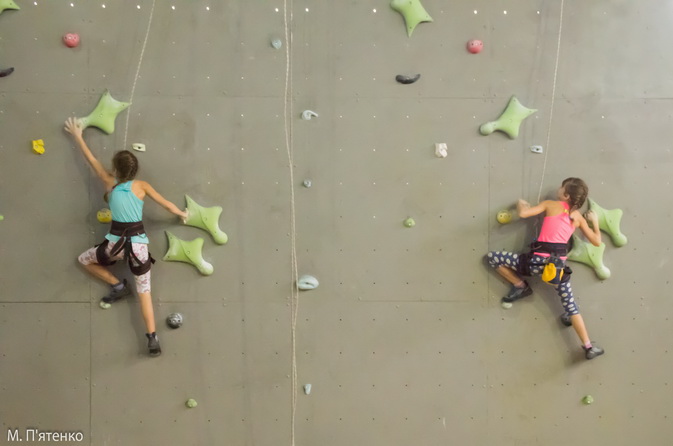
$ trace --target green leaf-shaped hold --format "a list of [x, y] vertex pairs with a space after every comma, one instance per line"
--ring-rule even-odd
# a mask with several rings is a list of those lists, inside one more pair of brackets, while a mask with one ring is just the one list
[[175, 261], [188, 263], [196, 267], [201, 274], [206, 275], [211, 275], [214, 270], [213, 265], [203, 259], [202, 250], [204, 242], [204, 238], [197, 238], [191, 241], [187, 241], [179, 239], [173, 234], [165, 230], [169, 244], [168, 249], [163, 259], [165, 261]]
[[419, 0], [392, 0], [390, 4], [391, 8], [400, 13], [404, 18], [407, 29], [408, 37], [410, 37], [418, 24], [422, 22], [432, 22], [433, 20], [424, 8]]
[[590, 210], [596, 213], [599, 223], [599, 228], [610, 236], [615, 246], [620, 247], [624, 246], [627, 242], [627, 237], [620, 231], [620, 222], [624, 212], [620, 209], [616, 209], [608, 210], [601, 207], [593, 200], [588, 198]]
[[573, 248], [568, 255], [568, 260], [585, 264], [593, 268], [599, 279], [604, 280], [608, 279], [611, 275], [610, 269], [606, 267], [603, 261], [603, 256], [606, 244], [602, 243], [597, 247], [581, 239], [577, 236], [573, 234]]
[[5, 10], [18, 10], [21, 8], [12, 0], [0, 0], [0, 13], [1, 13]]
[[79, 119], [78, 120], [82, 128], [92, 127], [96, 127], [108, 134], [113, 133], [115, 128], [115, 120], [118, 114], [130, 106], [130, 103], [117, 101], [110, 94], [107, 89], [102, 96], [94, 110], [87, 116]]
[[534, 109], [530, 109], [522, 105], [520, 101], [514, 96], [512, 96], [505, 110], [496, 121], [488, 122], [480, 126], [480, 133], [483, 135], [488, 135], [498, 130], [508, 135], [510, 139], [514, 139], [518, 137], [520, 126], [523, 120], [538, 110]]
[[227, 234], [220, 230], [218, 221], [223, 209], [219, 206], [205, 208], [197, 203], [187, 195], [186, 196], [188, 217], [185, 222], [186, 225], [196, 227], [208, 231], [212, 236], [215, 242], [219, 244], [225, 244], [228, 240]]

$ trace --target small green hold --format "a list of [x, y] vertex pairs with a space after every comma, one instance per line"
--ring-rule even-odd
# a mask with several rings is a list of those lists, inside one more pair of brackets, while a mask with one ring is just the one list
[[4, 220], [4, 216], [2, 215], [0, 215], [0, 221], [3, 221]]
[[404, 221], [404, 226], [408, 228], [415, 226], [415, 222], [413, 218], [410, 217], [405, 220]]
[[500, 131], [508, 135], [510, 139], [516, 139], [518, 136], [520, 127], [523, 120], [538, 110], [534, 109], [530, 109], [522, 105], [520, 101], [514, 96], [512, 96], [505, 110], [496, 121], [488, 122], [480, 126], [479, 132], [484, 136], [489, 135], [495, 131]]
[[587, 395], [582, 399], [582, 403], [586, 405], [589, 405], [593, 403], [594, 401], [593, 397], [591, 395]]
[[187, 400], [186, 403], [185, 403], [188, 408], [192, 408], [196, 407], [198, 403], [193, 399], [191, 398]]
[[107, 303], [101, 300], [99, 304], [99, 306], [103, 309], [107, 309], [111, 308], [111, 304], [109, 303]]

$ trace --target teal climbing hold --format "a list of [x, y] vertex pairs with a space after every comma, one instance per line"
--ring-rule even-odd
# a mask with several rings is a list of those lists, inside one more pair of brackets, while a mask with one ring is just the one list
[[117, 101], [110, 95], [110, 91], [106, 90], [100, 99], [96, 107], [88, 116], [78, 119], [81, 126], [84, 129], [91, 126], [96, 127], [108, 134], [113, 133], [115, 128], [115, 122], [117, 115], [130, 106], [130, 103]]
[[512, 96], [505, 110], [496, 121], [488, 122], [480, 126], [480, 133], [483, 135], [489, 135], [495, 131], [500, 131], [508, 135], [510, 139], [514, 139], [518, 137], [520, 126], [523, 120], [537, 111], [536, 109], [530, 109], [522, 105], [520, 101], [514, 96]]
[[228, 240], [227, 234], [220, 230], [218, 220], [223, 210], [221, 206], [205, 207], [201, 206], [188, 196], [186, 195], [188, 217], [185, 221], [185, 224], [191, 226], [199, 228], [208, 231], [211, 235], [216, 243], [221, 244], [226, 244]]
[[604, 280], [608, 279], [611, 275], [610, 269], [606, 267], [603, 261], [603, 256], [606, 244], [602, 243], [597, 247], [583, 240], [576, 235], [573, 234], [573, 248], [568, 255], [568, 260], [585, 264], [593, 268], [599, 279]]
[[199, 238], [189, 241], [182, 240], [178, 238], [173, 234], [168, 231], [165, 231], [168, 238], [169, 248], [163, 258], [164, 261], [175, 261], [188, 263], [196, 267], [199, 272], [204, 275], [211, 275], [214, 270], [213, 265], [203, 259], [202, 250], [204, 242], [204, 238]]
[[419, 0], [392, 0], [390, 4], [391, 8], [400, 13], [404, 18], [407, 29], [408, 38], [409, 36], [410, 38], [414, 30], [417, 25], [422, 22], [430, 22], [434, 21], [424, 8]]
[[318, 280], [314, 277], [310, 275], [303, 275], [297, 280], [297, 285], [300, 290], [311, 290], [317, 288], [319, 284]]
[[589, 209], [597, 215], [599, 223], [599, 228], [610, 236], [615, 246], [620, 247], [624, 246], [627, 242], [627, 237], [621, 232], [620, 227], [621, 220], [624, 212], [620, 209], [607, 210], [598, 205], [595, 201], [590, 198], [588, 199], [589, 205]]

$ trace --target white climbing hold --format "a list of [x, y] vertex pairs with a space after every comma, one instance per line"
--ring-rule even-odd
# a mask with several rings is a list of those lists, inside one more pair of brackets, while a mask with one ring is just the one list
[[312, 384], [305, 384], [304, 387], [304, 391], [306, 395], [310, 395], [312, 386], [310, 385]]
[[506, 302], [502, 301], [501, 304], [503, 309], [511, 309], [513, 305], [511, 302]]
[[309, 179], [307, 179], [303, 181], [303, 186], [307, 188], [310, 188], [312, 184], [312, 181]]
[[277, 39], [273, 39], [271, 42], [272, 47], [276, 49], [280, 49], [282, 46], [282, 42], [280, 39], [276, 38]]
[[297, 285], [300, 290], [311, 290], [317, 288], [319, 284], [318, 280], [314, 277], [310, 275], [303, 275], [297, 280]]
[[302, 119], [306, 120], [310, 120], [313, 118], [311, 117], [316, 117], [320, 116], [315, 112], [310, 110], [304, 110], [302, 113]]
[[438, 157], [443, 158], [447, 156], [448, 155], [447, 144], [445, 143], [436, 143], [435, 146], [435, 155]]
[[145, 152], [146, 150], [146, 148], [144, 144], [140, 143], [133, 143], [132, 146], [133, 149], [140, 152]]
[[111, 304], [109, 303], [107, 303], [101, 300], [99, 304], [99, 306], [103, 309], [107, 309], [111, 308]]
[[530, 147], [531, 152], [541, 154], [543, 153], [543, 147], [539, 145], [534, 145]]

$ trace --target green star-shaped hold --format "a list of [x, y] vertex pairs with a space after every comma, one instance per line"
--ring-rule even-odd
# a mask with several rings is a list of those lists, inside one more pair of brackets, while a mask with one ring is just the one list
[[197, 238], [191, 241], [187, 241], [179, 239], [172, 233], [165, 231], [169, 242], [168, 250], [163, 258], [164, 261], [175, 261], [188, 263], [196, 267], [201, 274], [206, 275], [211, 275], [214, 270], [213, 265], [203, 259], [202, 250], [204, 242], [204, 238]]
[[624, 212], [620, 209], [616, 209], [608, 210], [601, 207], [593, 200], [588, 198], [590, 210], [596, 213], [599, 221], [599, 228], [610, 236], [615, 246], [620, 247], [624, 246], [627, 242], [627, 237], [620, 231], [620, 222]]
[[228, 240], [227, 234], [220, 230], [218, 221], [223, 209], [219, 206], [205, 208], [197, 203], [190, 197], [186, 195], [188, 217], [185, 222], [186, 225], [196, 227], [208, 231], [212, 236], [215, 242], [219, 244], [225, 244]]
[[96, 127], [108, 134], [113, 133], [115, 128], [115, 120], [118, 114], [130, 106], [130, 103], [117, 101], [110, 94], [107, 89], [102, 96], [94, 110], [87, 116], [79, 119], [78, 120], [83, 129], [91, 126]]
[[18, 10], [21, 8], [12, 0], [0, 0], [0, 13], [1, 13], [5, 10]]
[[392, 0], [390, 4], [391, 8], [400, 13], [404, 18], [407, 29], [408, 37], [411, 37], [413, 31], [418, 24], [422, 22], [432, 22], [433, 20], [431, 16], [427, 12], [422, 5], [419, 0]]
[[597, 247], [581, 239], [577, 236], [573, 234], [573, 247], [568, 256], [568, 260], [585, 264], [593, 268], [599, 279], [604, 280], [608, 279], [611, 275], [610, 269], [606, 267], [603, 261], [603, 256], [606, 244], [602, 243]]
[[536, 109], [530, 109], [522, 105], [520, 101], [514, 96], [512, 96], [505, 110], [498, 119], [498, 120], [485, 123], [479, 128], [481, 135], [489, 135], [497, 130], [507, 134], [511, 139], [515, 139], [518, 135], [520, 126], [523, 120], [538, 110]]

